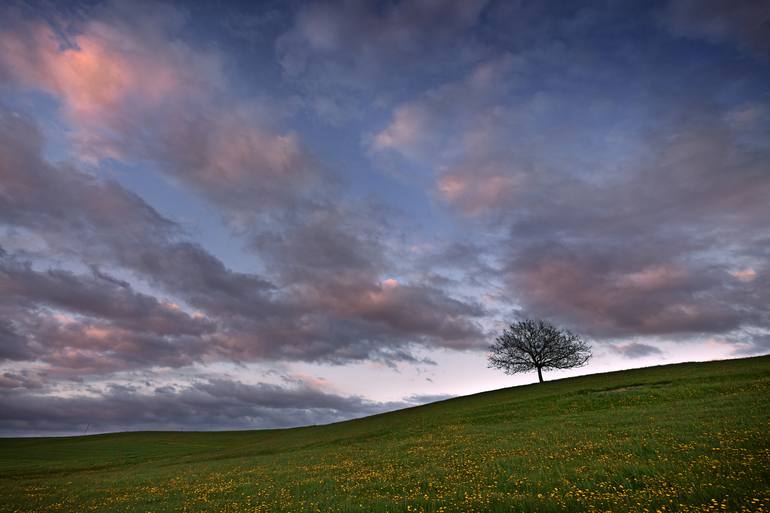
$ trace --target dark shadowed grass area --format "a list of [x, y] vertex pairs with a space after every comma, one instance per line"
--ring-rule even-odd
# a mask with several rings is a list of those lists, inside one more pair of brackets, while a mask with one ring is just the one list
[[216, 512], [387, 511], [770, 511], [770, 356], [737, 360], [673, 365], [580, 377], [479, 394], [333, 425], [281, 430], [204, 433], [141, 432], [69, 438], [0, 439], [0, 511], [92, 511], [115, 512], [204, 511]]

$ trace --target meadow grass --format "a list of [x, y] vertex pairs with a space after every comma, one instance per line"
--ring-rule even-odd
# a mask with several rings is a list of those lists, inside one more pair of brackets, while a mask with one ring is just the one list
[[613, 511], [770, 511], [770, 356], [737, 360], [671, 365], [580, 377], [494, 391], [332, 425], [280, 430], [199, 433], [159, 432], [127, 433], [66, 438], [0, 439], [0, 511], [199, 512], [328, 512]]

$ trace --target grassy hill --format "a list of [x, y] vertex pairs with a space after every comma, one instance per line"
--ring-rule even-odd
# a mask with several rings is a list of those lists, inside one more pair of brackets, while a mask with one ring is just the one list
[[0, 439], [0, 511], [49, 511], [158, 512], [162, 511], [289, 512], [314, 511], [646, 511], [770, 511], [770, 356], [738, 360], [672, 365], [595, 375], [499, 390], [332, 425], [281, 430], [205, 433], [143, 432], [68, 438]]

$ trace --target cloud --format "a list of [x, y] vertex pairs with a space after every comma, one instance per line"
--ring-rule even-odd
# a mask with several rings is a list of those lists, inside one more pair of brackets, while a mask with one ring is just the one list
[[[74, 408], [156, 399], [166, 393], [178, 400], [233, 395], [265, 405], [267, 419], [333, 418], [337, 413], [280, 413], [268, 402], [284, 392], [214, 379], [179, 388], [163, 383], [157, 391], [111, 387], [98, 403], [94, 385], [121, 374], [148, 372], [199, 373], [199, 366], [271, 361], [340, 364], [359, 361], [430, 363], [421, 357], [433, 350], [483, 349], [498, 315], [544, 316], [591, 338], [615, 341], [631, 355], [651, 338], [674, 340], [708, 336], [751, 351], [764, 347], [770, 274], [766, 223], [770, 193], [767, 101], [764, 86], [763, 8], [754, 3], [668, 2], [661, 6], [582, 3], [565, 10], [558, 2], [394, 2], [379, 4], [346, 1], [273, 5], [265, 17], [240, 17], [235, 8], [202, 24], [194, 17], [217, 9], [151, 3], [106, 2], [78, 9], [3, 8], [0, 23], [0, 79], [5, 101], [0, 111], [0, 227], [6, 252], [0, 258], [0, 386], [44, 404], [77, 378], [87, 384], [66, 389]], [[149, 191], [154, 178], [165, 180], [184, 201], [153, 208], [167, 200], [166, 187]], [[322, 411], [347, 412], [344, 400], [314, 397]], [[187, 227], [191, 217], [211, 216], [200, 235]], [[229, 241], [214, 254], [202, 244], [221, 237]], [[228, 425], [228, 412], [210, 418], [211, 425]], [[737, 60], [729, 44], [754, 51]], [[152, 422], [166, 422], [160, 407]]]
[[388, 236], [387, 221], [383, 212], [374, 205], [361, 204], [354, 207], [344, 201], [333, 202], [319, 196], [314, 202], [295, 212], [291, 219], [287, 219], [276, 225], [274, 230], [265, 230], [255, 233], [252, 242], [252, 249], [263, 257], [279, 275], [282, 282], [292, 284], [318, 284], [323, 287], [330, 283], [344, 284], [364, 280], [374, 283], [377, 275], [387, 266], [389, 249], [385, 240]]
[[[197, 244], [187, 241], [183, 230], [116, 182], [105, 180], [67, 166], [54, 166], [42, 159], [43, 139], [32, 123], [23, 117], [5, 112], [0, 120], [0, 157], [2, 178], [0, 207], [6, 225], [38, 235], [48, 245], [47, 251], [61, 251], [91, 268], [91, 275], [56, 269], [41, 271], [10, 256], [3, 261], [3, 284], [8, 292], [7, 314], [16, 324], [7, 328], [6, 358], [33, 360], [40, 358], [55, 372], [103, 373], [132, 368], [188, 365], [201, 359], [235, 361], [270, 359], [343, 362], [371, 358], [386, 361], [415, 359], [409, 352], [416, 345], [462, 349], [479, 347], [485, 333], [477, 321], [485, 312], [477, 304], [452, 298], [441, 289], [417, 283], [382, 288], [379, 281], [385, 265], [378, 255], [382, 245], [377, 234], [365, 239], [359, 222], [328, 208], [317, 211], [317, 225], [289, 224], [279, 238], [262, 238], [260, 251], [275, 262], [277, 283], [258, 275], [233, 271]], [[168, 300], [135, 291], [129, 283], [102, 270], [114, 268], [169, 296]], [[73, 322], [62, 322], [55, 314], [59, 311], [77, 314]], [[349, 218], [350, 226], [339, 222]]]
[[22, 360], [35, 363], [48, 379], [76, 379], [134, 369], [189, 366], [200, 359], [206, 348], [201, 337], [186, 335], [159, 335], [143, 331], [133, 331], [113, 326], [106, 320], [70, 319], [44, 311], [27, 312], [17, 311], [13, 312], [16, 325], [27, 341], [28, 350]]
[[328, 393], [307, 385], [285, 387], [264, 383], [250, 384], [223, 379], [193, 382], [189, 386], [161, 388], [148, 392], [122, 386], [112, 386], [98, 394], [62, 396], [23, 390], [6, 390], [0, 393], [0, 408], [4, 412], [0, 419], [0, 432], [6, 436], [34, 433], [41, 434], [83, 434], [87, 428], [89, 433], [123, 430], [169, 430], [246, 429], [288, 427], [313, 424], [323, 424], [382, 412], [403, 407], [406, 403], [382, 403], [369, 401], [357, 396], [345, 396]]
[[736, 338], [735, 342], [737, 342], [738, 347], [734, 353], [738, 355], [751, 355], [770, 354], [770, 333], [765, 332], [763, 333], [745, 333]]
[[375, 152], [395, 152], [408, 159], [424, 162], [429, 161], [439, 165], [461, 153], [453, 143], [457, 142], [461, 150], [466, 150], [466, 145], [474, 143], [457, 136], [471, 130], [493, 111], [496, 104], [504, 99], [514, 84], [517, 61], [511, 54], [503, 53], [475, 64], [464, 77], [441, 85], [425, 92], [417, 99], [405, 102], [394, 107], [390, 122], [383, 129], [371, 136], [368, 142], [371, 150]]
[[[165, 98], [179, 91], [187, 81], [196, 78], [193, 73], [182, 74], [185, 68], [179, 63], [168, 62], [161, 58], [153, 58], [142, 44], [137, 44], [135, 38], [124, 39], [120, 29], [97, 21], [91, 25], [88, 33], [79, 35], [69, 44], [63, 43], [50, 27], [37, 23], [29, 23], [21, 30], [4, 32], [0, 38], [0, 46], [3, 50], [3, 64], [8, 75], [25, 85], [47, 91], [61, 98], [69, 114], [79, 122], [88, 125], [117, 121], [117, 115], [126, 104], [139, 98], [155, 107]], [[141, 67], [154, 79], [149, 81], [140, 72]], [[192, 70], [198, 65], [194, 55], [184, 55], [193, 59]]]
[[445, 400], [450, 399], [454, 397], [453, 395], [443, 394], [418, 394], [409, 396], [404, 399], [407, 402], [418, 404], [424, 404], [436, 402]]
[[313, 3], [301, 6], [296, 13], [293, 25], [276, 43], [278, 57], [286, 76], [317, 82], [322, 86], [332, 84], [348, 88], [360, 89], [378, 80], [392, 81], [396, 77], [390, 72], [397, 66], [402, 72], [402, 77], [415, 72], [421, 73], [472, 58], [474, 51], [470, 31], [480, 17], [486, 0], [440, 2], [397, 2], [382, 6], [351, 1]]
[[745, 282], [750, 282], [756, 279], [757, 275], [756, 271], [750, 267], [745, 269], [741, 269], [730, 271], [729, 272], [730, 275], [739, 280]]
[[304, 108], [324, 124], [340, 126], [367, 119], [372, 108], [388, 104], [408, 91], [422, 88], [424, 80], [454, 72], [484, 56], [486, 48], [477, 31], [488, 2], [483, 0], [432, 2], [393, 2], [380, 5], [344, 0], [299, 4], [292, 12], [292, 24], [276, 41], [276, 56], [283, 72], [284, 81], [299, 92]]
[[10, 389], [19, 388], [29, 390], [40, 389], [44, 387], [44, 384], [37, 378], [26, 371], [22, 371], [18, 373], [4, 372], [0, 377], [0, 389]]
[[[147, 4], [142, 11], [119, 3], [109, 3], [95, 9], [75, 34], [65, 40], [44, 22], [32, 19], [20, 21], [0, 33], [0, 70], [19, 86], [44, 91], [60, 102], [65, 117], [74, 128], [73, 136], [79, 148], [78, 158], [98, 162], [106, 158], [153, 161], [163, 173], [219, 205], [261, 211], [292, 201], [301, 189], [318, 179], [318, 166], [293, 133], [271, 126], [276, 109], [266, 101], [229, 94], [233, 87], [225, 73], [226, 57], [218, 52], [192, 47], [179, 36], [185, 20], [184, 13], [169, 5]], [[144, 17], [154, 14], [158, 21], [147, 24]]]
[[161, 335], [200, 335], [213, 329], [213, 325], [205, 319], [193, 317], [181, 310], [178, 305], [160, 301], [154, 297], [133, 291], [127, 283], [122, 283], [101, 273], [90, 276], [79, 275], [67, 271], [52, 269], [42, 272], [35, 271], [28, 262], [20, 262], [8, 257], [0, 257], [0, 288], [4, 293], [3, 301], [20, 305], [35, 304], [80, 315], [110, 320], [113, 326], [134, 331], [145, 331]]
[[[594, 246], [541, 244], [520, 252], [508, 265], [510, 282], [519, 290], [526, 291], [521, 297], [522, 304], [531, 313], [548, 317], [557, 317], [594, 336], [627, 336], [636, 334], [727, 333], [745, 324], [762, 322], [763, 314], [758, 304], [742, 294], [746, 291], [728, 282], [723, 269], [692, 266], [686, 270], [660, 266], [662, 261], [677, 262], [673, 255], [641, 254], [629, 259], [621, 256], [622, 249], [596, 245], [594, 241]], [[644, 261], [659, 262], [650, 267], [645, 267]]]
[[[326, 171], [307, 153], [294, 134], [274, 132], [259, 123], [260, 115], [249, 102], [236, 100], [233, 105], [221, 105], [218, 91], [229, 86], [220, 72], [222, 58], [216, 54], [194, 54], [195, 49], [174, 38], [178, 24], [161, 24], [145, 29], [146, 39], [136, 40], [132, 18], [115, 23], [113, 10], [109, 9], [85, 24], [71, 48], [59, 49], [55, 37], [25, 39], [12, 32], [6, 40], [24, 39], [26, 45], [45, 56], [30, 70], [9, 66], [22, 79], [59, 97], [77, 128], [87, 133], [91, 148], [105, 129], [110, 135], [110, 147], [120, 149], [119, 154], [152, 159], [162, 172], [213, 201], [230, 220], [234, 229], [253, 238], [252, 249], [277, 272], [281, 293], [269, 280], [229, 271], [199, 247], [185, 242], [169, 242], [173, 235], [162, 234], [153, 245], [129, 239], [136, 250], [114, 251], [110, 257], [122, 266], [140, 273], [157, 287], [213, 315], [243, 315], [230, 324], [222, 343], [243, 345], [241, 357], [280, 353], [288, 340], [307, 339], [308, 331], [279, 327], [289, 315], [305, 322], [349, 344], [366, 328], [373, 345], [391, 337], [398, 346], [416, 343], [458, 344], [461, 337], [476, 346], [482, 330], [465, 318], [480, 315], [477, 306], [464, 304], [465, 313], [456, 312], [457, 302], [440, 290], [415, 284], [381, 302], [373, 291], [381, 276], [389, 272], [383, 230], [376, 225], [380, 216], [367, 205], [338, 199], [342, 194]], [[78, 82], [54, 88], [70, 60], [109, 59], [109, 67], [121, 63], [127, 70], [102, 77], [111, 93], [103, 110], [83, 120], [77, 107], [77, 97], [96, 95], [88, 104], [98, 107], [102, 98], [89, 85]], [[146, 62], [176, 85], [160, 91], [145, 92], [130, 77], [143, 71]], [[367, 305], [357, 309], [321, 299], [333, 293]], [[273, 344], [264, 336], [246, 335], [250, 332], [272, 333], [285, 344]], [[294, 297], [285, 287], [295, 287], [301, 297]], [[136, 102], [131, 99], [146, 96], [148, 101]], [[301, 354], [300, 348], [290, 348], [291, 354]], [[30, 147], [29, 154], [39, 152], [39, 147]], [[334, 344], [324, 340], [321, 345], [327, 348]], [[394, 304], [394, 298], [411, 304]], [[162, 222], [152, 220], [159, 230]], [[435, 308], [451, 308], [445, 313]]]
[[4, 108], [0, 113], [0, 177], [2, 181], [2, 194], [0, 198], [0, 213], [4, 224], [19, 227], [39, 235], [55, 247], [68, 252], [78, 252], [85, 249], [95, 257], [110, 252], [129, 254], [137, 247], [158, 245], [180, 233], [179, 226], [162, 216], [135, 194], [128, 191], [114, 181], [101, 179], [66, 165], [59, 167], [51, 165], [42, 158], [43, 136], [31, 120]]
[[9, 320], [4, 320], [0, 322], [0, 349], [0, 361], [7, 360], [27, 360], [30, 356], [30, 350], [27, 344], [25, 337], [19, 334]]
[[726, 333], [747, 326], [763, 326], [768, 322], [761, 306], [763, 290], [752, 273], [736, 274], [734, 262], [749, 262], [764, 266], [755, 255], [762, 229], [756, 222], [770, 214], [761, 196], [770, 193], [770, 179], [761, 169], [770, 161], [768, 150], [745, 143], [741, 133], [728, 128], [720, 116], [697, 114], [697, 126], [692, 119], [658, 126], [659, 134], [678, 134], [665, 140], [654, 136], [655, 155], [637, 168], [627, 170], [624, 179], [609, 186], [577, 179], [553, 189], [538, 188], [520, 197], [522, 202], [506, 216], [511, 220], [507, 265], [511, 284], [522, 290], [521, 303], [527, 308], [560, 316], [595, 334], [643, 333], [674, 334], [682, 332]]
[[431, 118], [431, 112], [421, 105], [407, 104], [398, 107], [394, 112], [390, 124], [372, 138], [371, 146], [374, 150], [381, 151], [390, 149], [395, 150], [402, 154], [418, 158], [423, 156], [426, 148], [437, 127], [437, 120]]
[[97, 271], [92, 275], [81, 275], [59, 269], [35, 271], [29, 262], [20, 261], [9, 256], [1, 256], [0, 261], [0, 290], [4, 291], [0, 303], [0, 312], [10, 321], [0, 329], [6, 339], [0, 359], [46, 363], [48, 375], [78, 376], [153, 366], [183, 366], [199, 360], [206, 350], [205, 337], [216, 329], [215, 324], [206, 317], [187, 314], [179, 306], [133, 290], [131, 286]]
[[[502, 267], [495, 288], [508, 291], [509, 301], [522, 314], [551, 318], [593, 337], [629, 337], [641, 334], [677, 337], [700, 333], [736, 333], [743, 328], [767, 326], [768, 320], [762, 305], [767, 297], [757, 279], [766, 257], [758, 255], [764, 229], [760, 220], [770, 216], [768, 208], [770, 150], [756, 134], [767, 127], [766, 119], [755, 114], [765, 102], [759, 89], [745, 89], [739, 104], [718, 104], [724, 84], [713, 76], [711, 63], [669, 73], [662, 71], [675, 64], [651, 46], [635, 45], [617, 53], [615, 45], [596, 42], [613, 40], [608, 28], [626, 24], [616, 9], [587, 8], [570, 14], [533, 17], [530, 29], [511, 36], [517, 50], [501, 51], [466, 69], [464, 77], [452, 78], [393, 108], [390, 122], [368, 142], [374, 159], [391, 152], [433, 173], [436, 199], [450, 207], [461, 225], [495, 235], [483, 241], [489, 259]], [[750, 82], [756, 71], [748, 64], [734, 67], [735, 79]], [[699, 82], [698, 88], [684, 96], [674, 84]], [[511, 5], [507, 15], [528, 18], [528, 12]], [[473, 273], [466, 272], [460, 283], [470, 284]], [[649, 37], [670, 40], [652, 30]], [[648, 87], [667, 92], [650, 95]], [[629, 83], [645, 83], [644, 88], [635, 88]]]
[[611, 346], [612, 351], [626, 358], [634, 359], [652, 356], [661, 355], [662, 351], [656, 347], [651, 345], [635, 342], [631, 343]]
[[674, 34], [692, 38], [704, 39], [715, 42], [730, 43], [749, 49], [764, 57], [770, 56], [770, 8], [767, 3], [760, 0], [707, 0], [703, 1], [693, 0], [670, 0], [662, 11], [661, 18], [664, 25]]

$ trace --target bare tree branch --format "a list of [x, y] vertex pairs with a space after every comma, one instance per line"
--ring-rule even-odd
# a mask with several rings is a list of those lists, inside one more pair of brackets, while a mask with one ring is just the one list
[[540, 382], [543, 382], [542, 370], [575, 368], [584, 365], [591, 357], [591, 346], [568, 330], [559, 329], [545, 321], [527, 319], [510, 325], [495, 341], [488, 357], [489, 367], [503, 369], [508, 375], [537, 369]]

